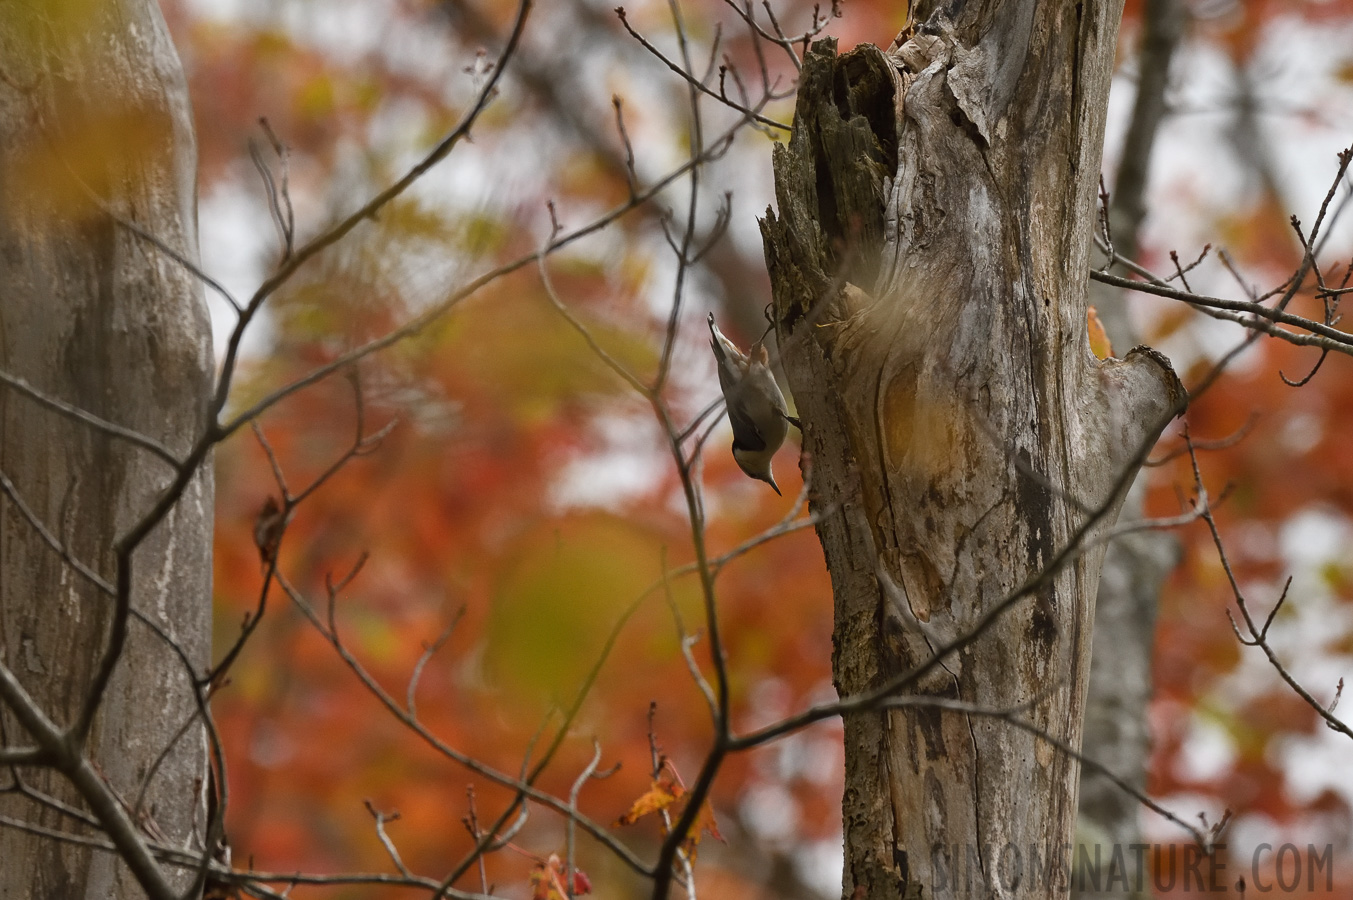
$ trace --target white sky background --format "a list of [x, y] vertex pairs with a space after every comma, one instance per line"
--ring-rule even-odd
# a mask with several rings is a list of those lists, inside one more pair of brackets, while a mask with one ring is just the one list
[[[1176, 112], [1166, 119], [1156, 142], [1142, 243], [1149, 265], [1168, 265], [1169, 248], [1190, 260], [1215, 237], [1217, 220], [1244, 209], [1254, 195], [1255, 177], [1239, 163], [1231, 138], [1236, 81], [1227, 58], [1196, 38], [1176, 54], [1170, 95]], [[1353, 88], [1334, 74], [1353, 54], [1353, 30], [1306, 25], [1293, 18], [1270, 29], [1253, 72], [1259, 85], [1260, 127], [1287, 202], [1308, 229], [1336, 168], [1335, 153], [1353, 141]], [[414, 74], [442, 80], [448, 93], [466, 97], [473, 88], [464, 58], [444, 59], [426, 34], [399, 31], [385, 14], [386, 0], [338, 3], [190, 0], [201, 19], [281, 22], [294, 40], [321, 48], [339, 62], [380, 50]], [[1353, 527], [1329, 510], [1311, 509], [1287, 524], [1276, 542], [1304, 598], [1300, 609], [1274, 633], [1280, 648], [1294, 656], [1294, 674], [1316, 686], [1353, 674], [1353, 662], [1326, 649], [1350, 635], [1351, 617], [1319, 589], [1318, 567], [1347, 555]], [[202, 197], [199, 213], [204, 268], [243, 299], [256, 288], [277, 241], [254, 170], [246, 165]], [[462, 210], [499, 205], [506, 199], [539, 205], [551, 192], [548, 170], [526, 155], [510, 158], [470, 142], [418, 186], [419, 196]], [[642, 491], [657, 470], [654, 435], [634, 422], [614, 417], [596, 421], [603, 453], [577, 460], [553, 498], [558, 505], [613, 504]], [[760, 252], [755, 216], [773, 201], [768, 142], [745, 138], [718, 169], [737, 190], [729, 239], [748, 252]], [[1345, 775], [1353, 750], [1333, 732], [1277, 747], [1291, 775], [1292, 789], [1308, 797], [1330, 787], [1353, 806], [1353, 785]], [[692, 342], [678, 358], [682, 390], [713, 398], [718, 393], [711, 363], [703, 358], [703, 315], [708, 306], [696, 283], [686, 301], [686, 332]], [[1214, 359], [1240, 339], [1238, 327], [1198, 317], [1196, 325], [1171, 337], [1162, 347], [1181, 371], [1201, 355]], [[1201, 778], [1225, 769], [1236, 752], [1228, 733], [1200, 713], [1187, 741], [1182, 765]], [[377, 147], [404, 146], [409, 163], [425, 150], [408, 142], [425, 129], [420, 108], [391, 108], [378, 117], [369, 139]], [[1131, 108], [1135, 79], [1130, 64], [1113, 83], [1104, 167], [1110, 180]], [[1275, 675], [1255, 652], [1219, 690], [1216, 703], [1237, 707], [1274, 683]], [[680, 160], [680, 144], [658, 129], [633, 129], [641, 171], [657, 172]], [[793, 820], [792, 797], [769, 788], [745, 801], [748, 822], [763, 822], [771, 839], [775, 823]], [[312, 231], [337, 211], [358, 205], [296, 195], [301, 235]], [[625, 93], [649, 103], [667, 102], [670, 74], [650, 64], [640, 69], [655, 82], [626, 81]], [[1206, 264], [1190, 277], [1194, 290], [1226, 297], [1242, 297], [1230, 276], [1218, 265]], [[840, 848], [814, 847], [812, 869], [828, 894], [839, 877]], [[1352, 208], [1334, 227], [1327, 255], [1347, 257], [1353, 244]], [[654, 316], [661, 317], [670, 296], [670, 265], [654, 265]], [[428, 298], [460, 269], [454, 260], [423, 276]], [[266, 316], [246, 343], [247, 354], [266, 353], [270, 340]], [[219, 354], [232, 323], [223, 304], [212, 306]], [[1237, 826], [1236, 839], [1258, 843], [1273, 832], [1254, 822]], [[1204, 809], [1194, 797], [1165, 800], [1187, 819]], [[618, 233], [593, 241], [587, 252], [621, 253]], [[1150, 324], [1163, 302], [1139, 296], [1141, 323]], [[611, 88], [605, 61], [596, 61], [591, 82]], [[596, 210], [561, 209], [561, 218], [575, 224]], [[1154, 838], [1178, 839], [1169, 825], [1151, 825]], [[1266, 286], [1282, 273], [1252, 272], [1251, 280]], [[1229, 4], [1211, 4], [1211, 14], [1228, 14]], [[550, 4], [540, 4], [537, 29]], [[1205, 809], [1214, 822], [1221, 810]], [[1274, 596], [1271, 585], [1257, 595]]]

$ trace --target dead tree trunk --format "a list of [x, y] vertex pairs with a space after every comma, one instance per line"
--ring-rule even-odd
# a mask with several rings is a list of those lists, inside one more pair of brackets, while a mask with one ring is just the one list
[[[1095, 593], [1103, 551], [1092, 543], [1016, 603], [1001, 603], [1049, 568], [1098, 509], [1096, 532], [1111, 523], [1139, 449], [1181, 405], [1183, 390], [1165, 359], [1145, 348], [1099, 363], [1087, 348], [1086, 290], [1106, 101], [1120, 2], [968, 1], [952, 21], [923, 3], [922, 26], [890, 54], [866, 44], [840, 57], [832, 41], [821, 42], [806, 56], [792, 140], [775, 155], [779, 215], [768, 214], [763, 229], [785, 367], [802, 419], [836, 606], [834, 675], [842, 696], [864, 694], [928, 663], [938, 648], [973, 631], [991, 610], [1005, 609], [972, 641], [908, 684], [901, 693], [1001, 710], [1035, 701], [1020, 717], [1073, 746], [1080, 744]], [[1063, 896], [1077, 806], [1077, 764], [1045, 741], [1002, 720], [929, 707], [865, 711], [846, 715], [845, 898]]]
[[[136, 432], [181, 458], [203, 430], [212, 371], [210, 334], [200, 284], [179, 264], [115, 220], [134, 223], [188, 261], [196, 259], [196, 151], [183, 73], [158, 8], [151, 0], [109, 0], [77, 4], [4, 4], [0, 16], [0, 373], [0, 469], [6, 480], [0, 499], [0, 659], [9, 683], [0, 710], [0, 745], [7, 751], [43, 744], [45, 764], [0, 769], [0, 861], [0, 897], [60, 900], [146, 896], [118, 856], [36, 833], [33, 828], [95, 835], [76, 819], [19, 791], [19, 785], [83, 810], [91, 792], [75, 787], [69, 758], [59, 760], [16, 712], [15, 682], [58, 729], [76, 722], [110, 638], [119, 573], [113, 545], [147, 512], [174, 475], [173, 465], [115, 428]], [[181, 501], [133, 553], [130, 574], [131, 617], [126, 642], [82, 753], [88, 762], [78, 775], [110, 785], [140, 834], [184, 848], [204, 830], [205, 748], [201, 723], [178, 734], [196, 710], [185, 659], [203, 671], [209, 649], [213, 480], [207, 467], [189, 485]], [[173, 744], [143, 796], [139, 814], [133, 809], [158, 755]], [[102, 831], [110, 806], [94, 805]], [[194, 872], [180, 873], [179, 890], [191, 883]]]

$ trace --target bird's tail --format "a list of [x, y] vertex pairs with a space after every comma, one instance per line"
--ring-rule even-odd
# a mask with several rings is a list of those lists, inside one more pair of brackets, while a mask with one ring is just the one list
[[745, 357], [739, 348], [721, 332], [716, 323], [712, 311], [706, 316], [711, 335], [711, 347], [721, 367], [734, 371], [735, 363], [741, 363]]
[[723, 336], [716, 325], [714, 316], [711, 311], [707, 316], [707, 321], [711, 336], [711, 346], [714, 353], [719, 362], [723, 363], [726, 355], [722, 344], [724, 340]]

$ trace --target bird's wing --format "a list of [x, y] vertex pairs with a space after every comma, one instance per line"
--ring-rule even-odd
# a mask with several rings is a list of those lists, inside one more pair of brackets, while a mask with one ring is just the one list
[[[734, 448], [752, 451], [760, 451], [766, 449], [767, 442], [752, 419], [742, 413], [739, 405], [728, 401], [727, 406], [728, 415], [734, 438], [733, 443]], [[730, 397], [726, 388], [725, 395], [726, 400]]]
[[762, 343], [758, 342], [749, 353], [749, 358], [752, 362], [749, 366], [749, 376], [755, 368], [759, 367], [758, 375], [765, 378], [769, 388], [765, 394], [778, 414], [797, 426], [797, 420], [789, 415], [787, 405], [770, 369], [768, 353]]
[[747, 389], [743, 383], [745, 378], [734, 373], [726, 358], [721, 358], [718, 370], [721, 389], [725, 398], [729, 420], [733, 430], [735, 447], [752, 451], [764, 450], [766, 446], [766, 441], [754, 422], [745, 412], [745, 400], [739, 395]]

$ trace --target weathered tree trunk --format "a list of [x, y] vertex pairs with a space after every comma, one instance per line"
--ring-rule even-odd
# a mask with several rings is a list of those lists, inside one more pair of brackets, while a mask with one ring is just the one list
[[[108, 0], [73, 4], [11, 3], [0, 5], [0, 369], [44, 395], [161, 442], [181, 457], [203, 428], [212, 368], [210, 333], [200, 284], [167, 256], [114, 222], [110, 213], [137, 224], [188, 259], [196, 259], [196, 151], [183, 73], [158, 8], [152, 0]], [[114, 542], [145, 514], [173, 474], [171, 465], [141, 447], [41, 404], [19, 388], [0, 383], [0, 472], [53, 540], [109, 584], [116, 581]], [[0, 496], [0, 661], [60, 728], [76, 720], [109, 635], [112, 597], [66, 563], [8, 494]], [[126, 646], [94, 723], [86, 753], [130, 810], [154, 761], [196, 709], [187, 670], [164, 639], [133, 618]], [[135, 610], [160, 628], [201, 671], [209, 648], [213, 480], [209, 468], [197, 474], [180, 503], [133, 554], [131, 600]], [[113, 898], [145, 896], [117, 856], [0, 825], [0, 898]], [[138, 826], [172, 845], [185, 846], [204, 830], [205, 748], [200, 725], [177, 741], [146, 793]], [[74, 820], [13, 792], [0, 795], [0, 815], [50, 829], [90, 833]], [[23, 784], [83, 809], [81, 795], [54, 769], [18, 768]], [[7, 749], [35, 744], [12, 710], [0, 703], [0, 741]], [[3, 771], [0, 787], [15, 786], [9, 770]]]
[[[804, 63], [793, 136], [775, 155], [779, 216], [768, 215], [763, 228], [785, 366], [805, 428], [824, 547], [836, 600], [834, 673], [841, 695], [858, 695], [924, 663], [1053, 561], [1094, 509], [1117, 507], [1119, 477], [1180, 401], [1183, 391], [1165, 359], [1145, 348], [1100, 363], [1087, 348], [1085, 297], [1106, 101], [1120, 2], [967, 2], [953, 23], [936, 13], [894, 54], [866, 45], [838, 58], [832, 41], [817, 44]], [[998, 719], [913, 707], [846, 716], [845, 898], [1063, 896], [1076, 807], [1077, 765], [1051, 745]], [[906, 691], [1001, 710], [1036, 701], [1021, 717], [1074, 747], [1080, 740], [1101, 545], [1080, 554]], [[881, 590], [880, 568], [898, 591]]]

